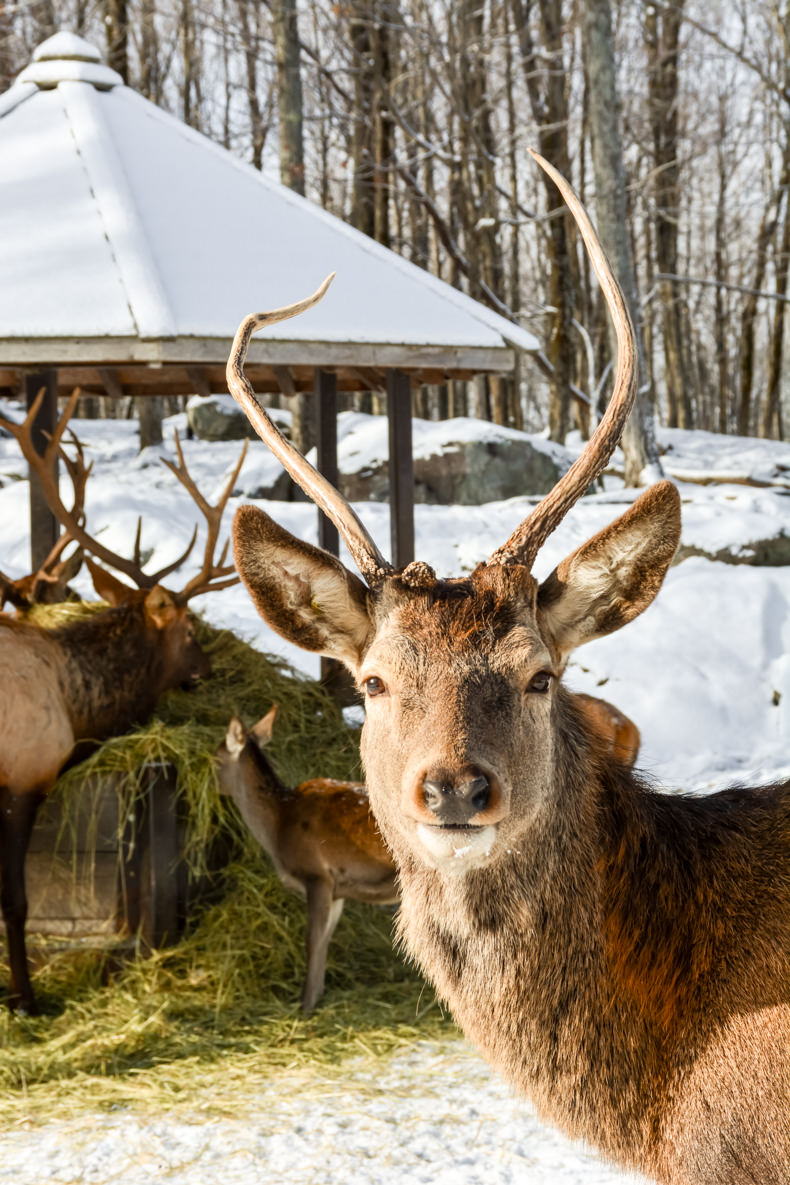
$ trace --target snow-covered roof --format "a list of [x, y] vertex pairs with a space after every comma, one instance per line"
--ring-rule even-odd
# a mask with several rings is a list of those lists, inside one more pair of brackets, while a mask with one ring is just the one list
[[[310, 293], [334, 269], [338, 276], [323, 302], [303, 316], [268, 331], [268, 339], [281, 344], [272, 362], [312, 361], [313, 346], [327, 345], [331, 361], [368, 366], [437, 365], [508, 370], [511, 344], [528, 351], [538, 347], [533, 336], [260, 173], [140, 96], [102, 62], [97, 49], [71, 33], [59, 33], [45, 42], [0, 101], [0, 363], [57, 361], [59, 348], [71, 360], [98, 361], [217, 361], [246, 313], [289, 303]], [[361, 359], [345, 345], [368, 348]]]

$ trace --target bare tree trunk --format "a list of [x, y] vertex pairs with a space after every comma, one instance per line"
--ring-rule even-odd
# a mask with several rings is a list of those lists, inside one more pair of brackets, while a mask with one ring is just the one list
[[718, 432], [726, 434], [729, 428], [730, 396], [730, 382], [728, 356], [729, 303], [724, 285], [727, 279], [725, 227], [726, 221], [726, 199], [729, 176], [729, 169], [724, 151], [724, 139], [726, 128], [726, 113], [722, 101], [719, 113], [719, 142], [717, 147], [718, 185], [715, 226], [714, 273], [718, 283], [714, 293], [715, 320], [714, 332], [717, 366], [718, 396]]
[[139, 425], [140, 447], [141, 451], [149, 446], [162, 444], [163, 440], [162, 423], [164, 411], [163, 398], [156, 396], [142, 396], [134, 398], [134, 405]]
[[[534, 119], [537, 125], [540, 152], [566, 176], [570, 176], [567, 134], [568, 113], [563, 48], [564, 25], [561, 0], [539, 0], [539, 20], [543, 45], [540, 52], [533, 41], [530, 20], [533, 0], [511, 0], [515, 26], [518, 31], [523, 71]], [[547, 352], [554, 369], [550, 387], [549, 410], [549, 437], [562, 443], [570, 427], [572, 366], [575, 350], [573, 337], [574, 293], [567, 214], [563, 212], [549, 220], [549, 304], [554, 310], [554, 321]], [[558, 207], [558, 196], [551, 180], [542, 174], [549, 210]]]
[[752, 412], [752, 392], [754, 377], [754, 350], [757, 314], [759, 305], [759, 292], [763, 283], [767, 260], [768, 246], [775, 230], [775, 219], [771, 217], [773, 204], [773, 197], [763, 213], [758, 233], [752, 282], [752, 291], [746, 295], [743, 306], [741, 320], [740, 384], [737, 420], [737, 434], [743, 436], [750, 435]]
[[159, 43], [155, 20], [156, 16], [156, 0], [141, 0], [139, 31], [140, 43], [140, 71], [139, 90], [147, 98], [155, 103], [160, 103], [162, 83], [159, 56]]
[[[637, 333], [639, 366], [639, 388], [636, 401], [622, 437], [626, 485], [637, 486], [647, 465], [662, 473], [655, 431], [654, 400], [649, 398], [646, 383], [642, 321], [628, 227], [625, 172], [619, 126], [620, 114], [615, 72], [611, 14], [608, 0], [585, 0], [582, 32], [589, 100], [589, 112], [596, 191], [596, 214], [602, 243], [612, 259]], [[614, 331], [610, 329], [610, 343], [615, 351]]]
[[303, 116], [303, 99], [300, 62], [300, 46], [296, 0], [273, 0], [272, 7], [273, 32], [277, 67], [280, 162], [280, 178], [283, 183], [301, 195], [305, 194]]
[[103, 9], [103, 19], [107, 44], [107, 61], [109, 66], [120, 74], [125, 83], [129, 83], [128, 43], [129, 35], [129, 20], [127, 0], [104, 0]]
[[788, 173], [786, 168], [785, 173], [785, 204], [782, 237], [776, 264], [776, 274], [775, 289], [778, 299], [774, 302], [773, 327], [766, 398], [763, 406], [760, 427], [760, 435], [765, 438], [775, 437], [779, 439], [783, 438], [780, 402], [786, 298], [788, 287], [788, 260], [790, 256], [790, 197], [787, 190]]
[[[648, 56], [648, 90], [654, 149], [654, 177], [656, 213], [655, 248], [659, 273], [674, 275], [678, 272], [678, 232], [681, 210], [678, 153], [679, 37], [683, 16], [683, 0], [674, 0], [673, 4], [663, 7], [647, 5], [645, 11], [645, 39]], [[667, 392], [670, 426], [692, 427], [692, 414], [690, 396], [691, 376], [685, 373], [683, 354], [682, 298], [674, 281], [664, 280], [661, 287], [662, 317]]]

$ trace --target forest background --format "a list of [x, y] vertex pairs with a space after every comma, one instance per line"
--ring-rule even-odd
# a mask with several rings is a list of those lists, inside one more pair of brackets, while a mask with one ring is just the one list
[[[522, 358], [512, 379], [491, 377], [414, 390], [414, 413], [431, 419], [468, 414], [563, 440], [573, 427], [588, 434], [608, 393], [611, 351], [605, 309], [577, 233], [553, 186], [532, 164], [527, 150], [534, 146], [569, 178], [592, 212], [630, 303], [641, 337], [640, 407], [625, 444], [626, 478], [635, 483], [646, 466], [660, 467], [654, 424], [783, 439], [788, 415], [788, 382], [783, 378], [790, 236], [790, 0], [426, 0], [37, 0], [0, 4], [0, 91], [8, 87], [40, 41], [65, 28], [97, 44], [125, 81], [166, 110], [370, 236], [529, 329], [543, 342], [542, 352]], [[381, 411], [381, 396], [374, 392], [344, 398], [363, 411]], [[144, 431], [155, 440], [157, 414]]]

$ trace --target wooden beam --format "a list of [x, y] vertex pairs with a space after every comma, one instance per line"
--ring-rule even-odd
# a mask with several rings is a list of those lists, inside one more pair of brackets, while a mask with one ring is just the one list
[[190, 383], [194, 388], [194, 392], [202, 397], [208, 397], [213, 393], [208, 373], [205, 367], [187, 365], [185, 369], [187, 377]]
[[[43, 455], [48, 437], [54, 433], [57, 419], [57, 372], [53, 368], [25, 375], [25, 390], [26, 404], [29, 411], [41, 388], [45, 391], [44, 398], [32, 426], [31, 439], [36, 452]], [[48, 505], [39, 479], [29, 468], [31, 553], [31, 571], [36, 572], [48, 555], [57, 540], [60, 530], [60, 524]], [[57, 481], [58, 465], [55, 461], [55, 478]]]
[[297, 390], [290, 367], [277, 365], [272, 368], [281, 393], [285, 396], [291, 398], [297, 394]]
[[397, 370], [387, 370], [387, 397], [389, 448], [390, 528], [392, 562], [396, 568], [403, 568], [414, 559], [414, 495], [411, 408], [411, 385], [409, 375]]
[[124, 397], [124, 390], [116, 368], [102, 367], [97, 367], [97, 373], [98, 377], [107, 396], [118, 401]]
[[351, 368], [351, 372], [359, 381], [363, 390], [374, 390], [382, 392], [386, 392], [386, 372], [369, 367], [365, 368], [356, 367], [358, 368]]
[[[422, 370], [488, 372], [512, 372], [515, 364], [515, 351], [509, 346], [467, 346], [362, 342], [331, 342], [265, 339], [251, 341], [248, 355], [249, 364], [320, 367], [335, 370], [341, 367], [397, 368], [405, 371]], [[118, 365], [141, 364], [155, 367], [165, 365], [215, 365], [224, 369], [231, 344], [229, 339], [183, 337], [150, 341], [133, 338], [106, 338], [0, 339], [0, 366], [19, 366]]]

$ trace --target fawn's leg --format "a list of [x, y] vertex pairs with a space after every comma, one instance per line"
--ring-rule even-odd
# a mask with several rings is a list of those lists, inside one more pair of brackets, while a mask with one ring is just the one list
[[312, 878], [306, 882], [307, 902], [307, 973], [302, 995], [302, 1008], [306, 1011], [311, 1011], [323, 992], [328, 945], [342, 913], [344, 898], [333, 899], [333, 884], [327, 880]]

